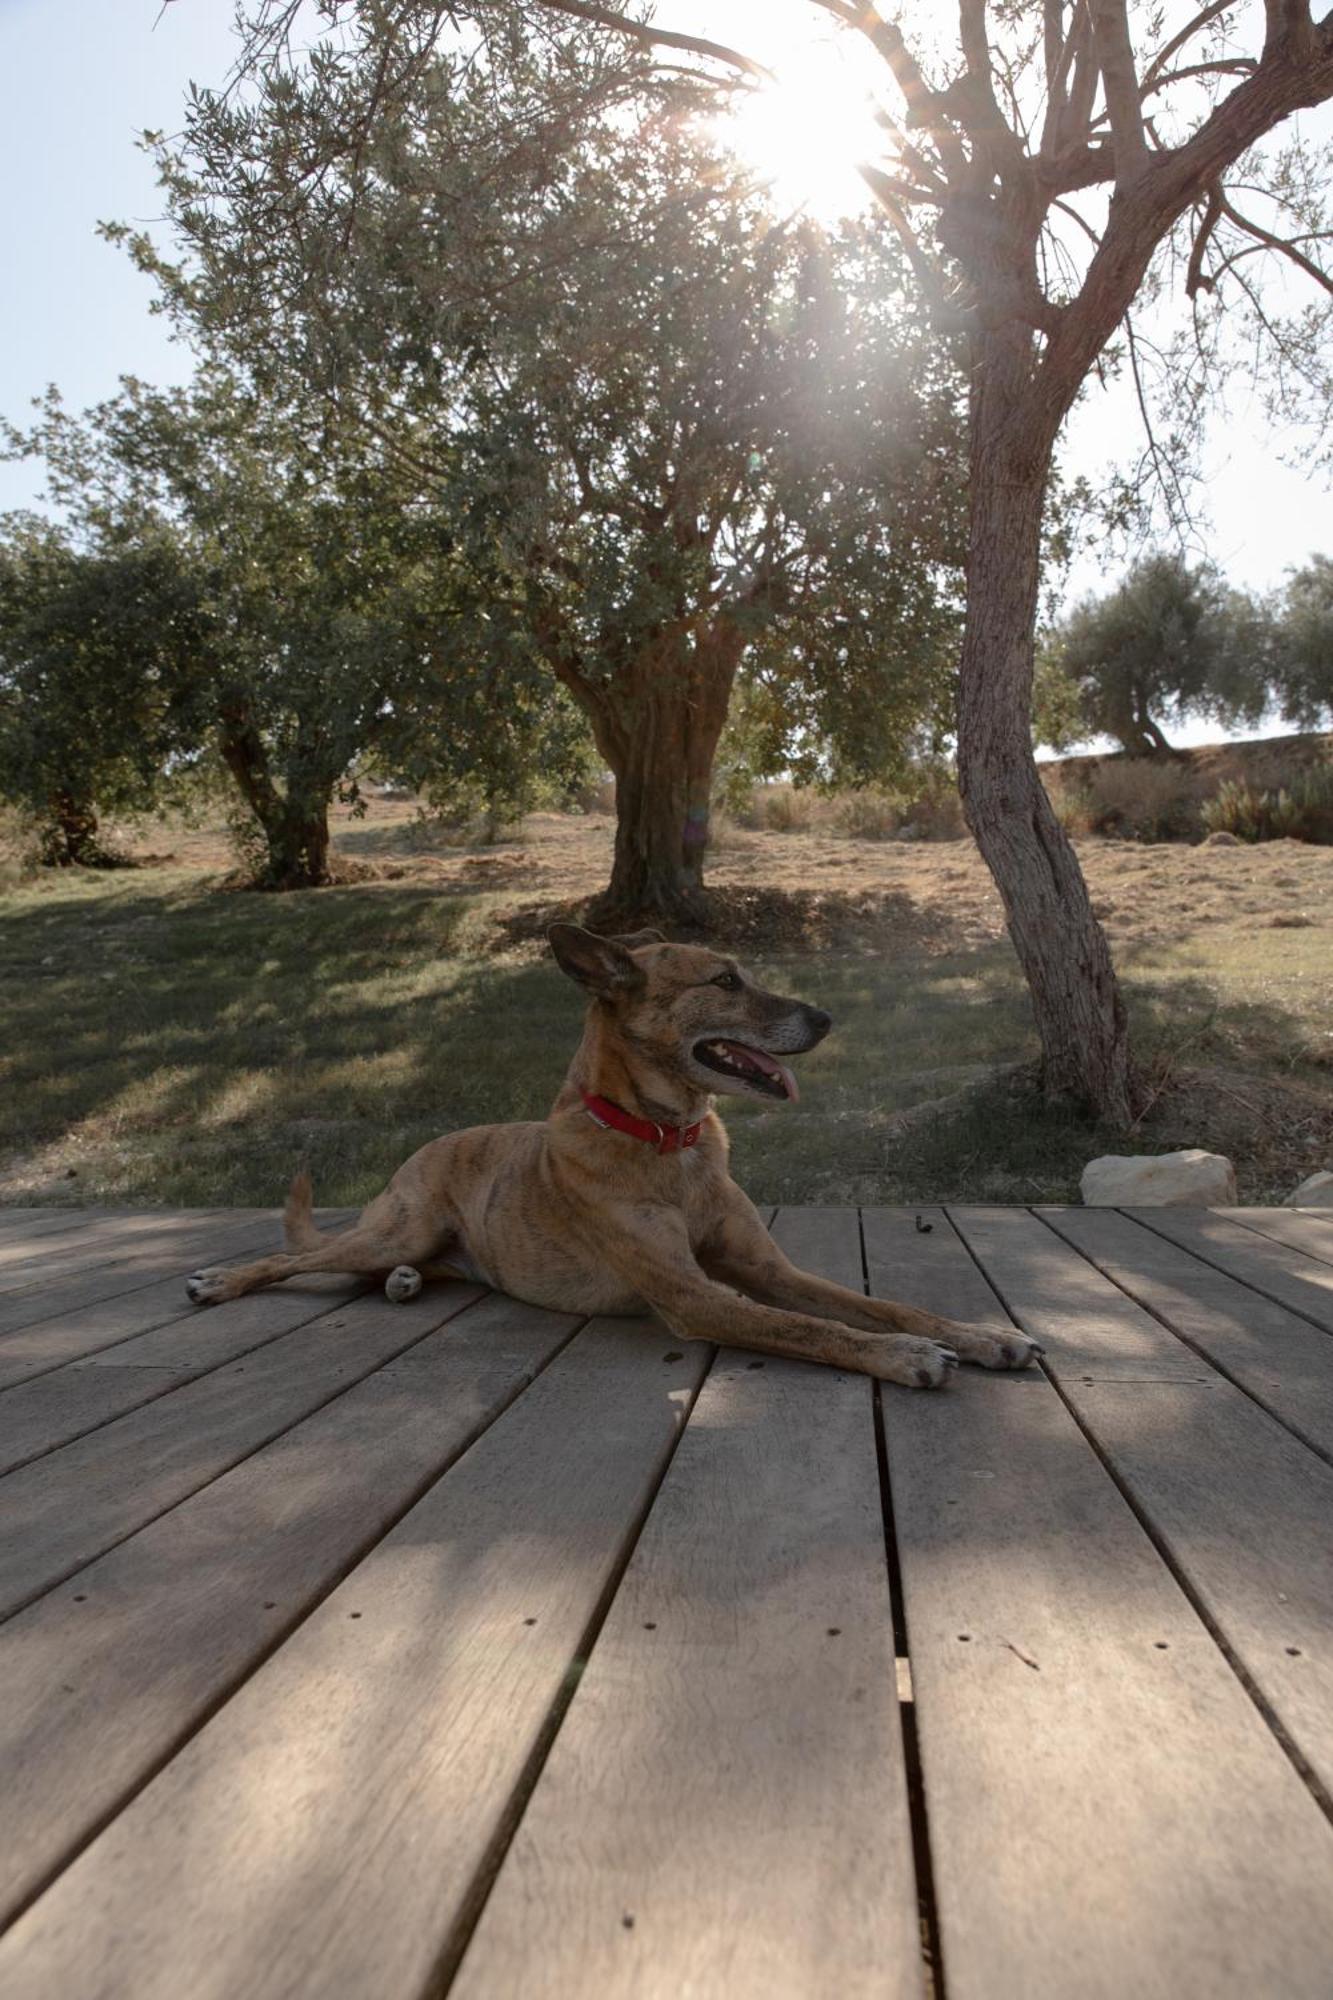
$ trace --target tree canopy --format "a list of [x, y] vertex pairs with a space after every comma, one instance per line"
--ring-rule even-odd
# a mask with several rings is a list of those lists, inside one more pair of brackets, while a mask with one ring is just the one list
[[266, 73], [254, 102], [201, 94], [164, 171], [186, 257], [174, 266], [143, 240], [134, 245], [192, 337], [276, 387], [296, 373], [337, 411], [340, 433], [403, 499], [447, 524], [450, 563], [475, 601], [578, 702], [617, 781], [618, 843], [610, 903], [626, 911], [685, 909], [701, 879], [715, 749], [738, 668], [783, 697], [790, 729], [816, 724], [863, 776], [900, 760], [918, 722], [947, 713], [961, 546], [961, 406], [957, 370], [908, 296], [911, 280], [898, 246], [862, 225], [830, 237], [772, 213], [675, 99], [648, 90], [641, 62], [601, 65], [586, 48], [543, 50], [529, 34], [434, 45], [384, 82], [389, 41], [367, 14], [349, 48]]
[[1112, 591], [1080, 601], [1048, 637], [1035, 721], [1040, 739], [1059, 749], [1091, 736], [1110, 735], [1130, 755], [1154, 754], [1171, 748], [1161, 725], [1192, 717], [1209, 717], [1225, 725], [1259, 722], [1275, 693], [1273, 624], [1264, 605], [1229, 587], [1205, 565], [1192, 566], [1177, 554], [1157, 553], [1141, 559]]

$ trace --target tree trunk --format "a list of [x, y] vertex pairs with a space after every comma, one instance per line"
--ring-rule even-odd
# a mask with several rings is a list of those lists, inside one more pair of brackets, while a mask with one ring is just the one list
[[617, 823], [612, 878], [593, 909], [597, 919], [627, 922], [647, 919], [696, 925], [706, 913], [701, 895], [709, 830], [713, 765], [744, 643], [736, 628], [723, 624], [700, 632], [667, 634], [610, 682], [598, 687], [596, 704], [585, 700], [598, 746], [615, 776]]
[[329, 863], [328, 793], [313, 791], [308, 794], [288, 795], [282, 802], [282, 808], [268, 834], [269, 860], [265, 887], [284, 890], [327, 886], [332, 880]]
[[40, 856], [42, 864], [48, 866], [101, 866], [106, 864], [106, 855], [100, 844], [98, 819], [92, 802], [65, 788], [51, 794], [46, 819], [42, 827]]
[[328, 802], [333, 785], [316, 783], [302, 790], [290, 783], [285, 796], [273, 781], [263, 737], [246, 709], [232, 706], [221, 713], [219, 750], [263, 836], [265, 859], [259, 886], [279, 890], [326, 886], [332, 880], [329, 868]]
[[1043, 1083], [1048, 1096], [1070, 1099], [1115, 1123], [1130, 1122], [1134, 1092], [1125, 1015], [1105, 935], [1094, 917], [1085, 880], [1038, 776], [1031, 738], [1031, 694], [1043, 510], [1057, 420], [1031, 394], [1031, 334], [1012, 323], [977, 334], [973, 356], [967, 609], [959, 688], [959, 779], [965, 815], [1004, 900], [1010, 932], [1028, 983], [1042, 1050]]

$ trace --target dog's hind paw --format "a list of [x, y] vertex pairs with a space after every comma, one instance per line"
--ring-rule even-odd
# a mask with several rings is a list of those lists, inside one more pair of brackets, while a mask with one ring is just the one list
[[414, 1267], [405, 1264], [397, 1267], [389, 1273], [384, 1286], [386, 1298], [395, 1303], [405, 1303], [416, 1297], [422, 1289], [423, 1280], [420, 1274]]
[[227, 1274], [221, 1267], [211, 1267], [196, 1272], [186, 1279], [187, 1298], [195, 1305], [204, 1305], [215, 1302], [226, 1295]]

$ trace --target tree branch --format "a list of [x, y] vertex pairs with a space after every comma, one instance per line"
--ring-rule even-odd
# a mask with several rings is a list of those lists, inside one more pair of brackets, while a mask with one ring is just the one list
[[1138, 178], [1147, 162], [1147, 142], [1140, 106], [1140, 89], [1128, 24], [1126, 0], [1089, 0], [1092, 29], [1116, 154], [1116, 188], [1128, 187]]
[[1266, 28], [1264, 54], [1281, 52], [1298, 61], [1306, 54], [1313, 32], [1313, 24], [1308, 0], [1265, 0]]
[[812, 0], [812, 3], [864, 37], [888, 65], [906, 104], [908, 126], [930, 130], [938, 145], [949, 175], [963, 172], [967, 159], [956, 133], [948, 123], [948, 107], [943, 95], [931, 88], [897, 25], [883, 19], [873, 5], [852, 4], [852, 0]]
[[1210, 238], [1223, 212], [1223, 200], [1220, 185], [1214, 184], [1208, 191], [1203, 215], [1190, 252], [1185, 285], [1185, 293], [1192, 301], [1200, 290], [1212, 292], [1213, 280], [1203, 271], [1203, 258]]
[[726, 45], [703, 38], [655, 27], [651, 24], [635, 21], [611, 9], [592, 4], [592, 0], [539, 0], [546, 7], [592, 24], [609, 28], [646, 47], [663, 46], [675, 48], [719, 62], [763, 82], [774, 83], [778, 80], [772, 71], [756, 60]]
[[1279, 237], [1239, 213], [1219, 187], [1216, 192], [1220, 213], [1259, 244], [1286, 257], [1327, 291], [1333, 294], [1333, 278], [1297, 248], [1293, 241]]
[[1202, 9], [1155, 54], [1145, 69], [1141, 93], [1145, 98], [1154, 88], [1158, 77], [1175, 54], [1199, 32], [1234, 4], [1234, 0], [1212, 0]]

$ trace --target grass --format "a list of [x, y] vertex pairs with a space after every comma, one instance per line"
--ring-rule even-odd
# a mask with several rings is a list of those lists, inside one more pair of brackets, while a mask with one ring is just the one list
[[[533, 944], [504, 945], [497, 921], [513, 916], [523, 886], [470, 889], [465, 856], [457, 879], [376, 880], [285, 898], [222, 891], [208, 870], [172, 862], [120, 873], [25, 879], [0, 895], [0, 1199], [215, 1205], [277, 1203], [296, 1164], [311, 1166], [319, 1201], [343, 1206], [369, 1198], [410, 1151], [442, 1129], [545, 1114], [577, 1038], [582, 1000]], [[957, 920], [969, 894], [981, 913], [989, 890], [960, 870], [962, 843], [895, 855], [892, 891], [867, 911], [837, 948], [797, 938], [745, 956], [767, 983], [831, 1008], [836, 1033], [801, 1064], [803, 1107], [783, 1112], [732, 1101], [726, 1108], [738, 1176], [760, 1201], [1068, 1200], [1094, 1153], [1226, 1140], [1249, 1200], [1278, 1199], [1333, 1148], [1327, 923], [1301, 915], [1321, 889], [1298, 856], [1258, 908], [1286, 896], [1292, 917], [1258, 917], [1251, 877], [1232, 879], [1209, 924], [1125, 925], [1118, 947], [1140, 1054], [1164, 1076], [1181, 1060], [1209, 1066], [1207, 1089], [1165, 1092], [1153, 1120], [1128, 1142], [1034, 1103], [1003, 1070], [1036, 1054], [1022, 981], [998, 924]], [[1154, 850], [1154, 876], [1117, 878], [1117, 908], [1200, 908], [1198, 888], [1174, 883]], [[791, 853], [796, 835], [760, 836], [735, 865], [762, 877], [766, 841], [809, 892], [822, 849]], [[528, 827], [522, 853], [536, 867], [544, 835]]]

